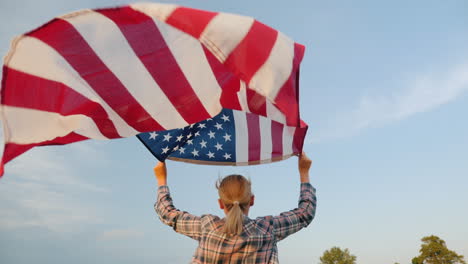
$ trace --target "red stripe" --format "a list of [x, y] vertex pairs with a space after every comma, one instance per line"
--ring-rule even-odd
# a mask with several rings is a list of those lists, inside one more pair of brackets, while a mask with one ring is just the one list
[[297, 127], [294, 134], [292, 149], [294, 154], [297, 154], [302, 152], [304, 141], [308, 128], [307, 124], [304, 121], [300, 120], [300, 127]]
[[207, 48], [203, 46], [203, 49], [208, 62], [210, 65], [212, 71], [216, 78], [218, 83], [222, 90], [220, 100], [222, 107], [235, 110], [242, 110], [237, 94], [240, 89], [240, 80], [221, 63]]
[[212, 18], [218, 14], [215, 12], [213, 12], [183, 7], [179, 7], [169, 16], [165, 22], [189, 34], [198, 39]]
[[208, 118], [212, 117], [206, 110], [183, 73], [154, 21], [147, 15], [128, 7], [123, 7], [125, 8], [97, 10], [102, 14], [115, 22], [122, 32], [136, 54], [158, 85], [187, 123], [195, 123]]
[[2, 159], [0, 165], [0, 177], [3, 176], [4, 170], [4, 165], [10, 161], [14, 158], [20, 155], [30, 149], [37, 146], [54, 145], [62, 145], [89, 139], [81, 135], [80, 135], [73, 132], [63, 137], [58, 137], [52, 140], [46, 141], [39, 143], [23, 145], [21, 144], [9, 143], [5, 144], [4, 155], [3, 153]]
[[285, 115], [288, 126], [298, 126], [300, 121], [299, 110], [299, 65], [303, 57], [304, 53], [304, 46], [296, 43], [294, 52], [293, 67], [290, 77], [288, 79], [281, 88], [277, 95], [275, 99], [275, 104]]
[[6, 67], [3, 69], [8, 72], [8, 77], [5, 81], [2, 91], [3, 104], [11, 106], [27, 108], [50, 112], [60, 113], [62, 116], [77, 115], [81, 114], [90, 117], [103, 135], [109, 138], [118, 138], [122, 137], [118, 133], [114, 125], [101, 105], [92, 101], [65, 85], [61, 83], [49, 80], [25, 73]]
[[283, 133], [284, 125], [278, 122], [274, 121], [271, 122], [271, 123], [272, 153], [272, 158], [279, 157], [283, 156]]
[[80, 75], [99, 95], [103, 99], [132, 127], [141, 132], [155, 130], [163, 130], [164, 128], [154, 120], [129, 92], [116, 76], [110, 71], [75, 28], [67, 21], [60, 19], [55, 19], [44, 26], [32, 32], [28, 33], [29, 36], [36, 37], [56, 50]]
[[248, 132], [248, 152], [249, 162], [252, 161], [259, 161], [261, 157], [260, 155], [261, 151], [261, 136], [260, 129], [259, 116], [254, 114], [246, 113], [247, 126]]
[[250, 112], [267, 117], [266, 102], [266, 98], [262, 95], [258, 94], [257, 92], [253, 90], [248, 88], [246, 91], [247, 95], [247, 101]]
[[248, 33], [235, 49], [229, 55], [225, 62], [226, 65], [242, 78], [247, 83], [248, 83], [261, 66], [265, 63], [269, 56], [277, 38], [278, 32], [275, 30], [257, 21], [254, 21], [253, 25]]

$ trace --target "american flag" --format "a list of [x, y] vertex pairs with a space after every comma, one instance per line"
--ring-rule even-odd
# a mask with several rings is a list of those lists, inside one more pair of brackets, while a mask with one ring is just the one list
[[[252, 18], [233, 14], [200, 10], [174, 5], [150, 3], [138, 3], [120, 7], [78, 11], [58, 17], [39, 27], [14, 39], [4, 61], [1, 91], [1, 112], [4, 130], [5, 147], [1, 163], [1, 175], [5, 163], [36, 146], [68, 144], [88, 139], [110, 139], [134, 136], [149, 131], [165, 131], [189, 126], [216, 116], [223, 108], [234, 110], [275, 121], [284, 126], [301, 131], [308, 127], [299, 118], [299, 68], [305, 48], [278, 31]], [[302, 142], [306, 133], [300, 133], [295, 142]], [[301, 143], [296, 146], [298, 152], [303, 147]]]
[[156, 131], [139, 134], [138, 138], [158, 160], [163, 161], [168, 158], [174, 160], [200, 164], [223, 165], [247, 165], [272, 162], [284, 159], [299, 152], [303, 142], [298, 140], [303, 138], [306, 132], [306, 128], [289, 127], [265, 117], [235, 110], [223, 109], [219, 115], [183, 128], [163, 131]]

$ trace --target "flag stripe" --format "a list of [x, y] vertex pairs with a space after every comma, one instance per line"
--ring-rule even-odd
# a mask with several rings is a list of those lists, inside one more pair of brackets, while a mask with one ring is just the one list
[[307, 126], [301, 119], [300, 123], [301, 127], [296, 128], [293, 139], [293, 143], [292, 149], [293, 147], [293, 153], [300, 153], [302, 150], [303, 143], [307, 130]]
[[[279, 31], [276, 41], [267, 60], [255, 74], [248, 84], [250, 88], [271, 99], [275, 98], [280, 89], [287, 80], [291, 74], [293, 66], [294, 50], [294, 42]], [[272, 67], [275, 65], [279, 65], [281, 67]]]
[[250, 111], [247, 98], [247, 88], [244, 81], [240, 81], [240, 89], [238, 93], [238, 100], [241, 106], [241, 110], [245, 112], [250, 112]]
[[[254, 22], [253, 18], [231, 14], [225, 13], [218, 13], [210, 22], [206, 27], [200, 37], [200, 41], [218, 58], [218, 60], [224, 63], [225, 61], [231, 53], [245, 37], [249, 32]], [[229, 32], [228, 36], [225, 32]]]
[[[5, 86], [2, 90], [2, 96], [4, 96], [3, 104], [11, 106], [33, 109], [57, 113], [63, 116], [78, 115], [85, 115], [92, 119], [99, 130], [106, 138], [121, 138], [117, 132], [114, 125], [101, 105], [90, 100], [61, 83], [52, 81], [4, 67], [8, 72], [8, 77], [5, 81]], [[24, 94], [32, 94], [35, 96], [25, 98]], [[8, 123], [16, 122], [20, 120], [16, 118]]]
[[285, 126], [283, 130], [283, 155], [289, 155], [293, 153], [293, 146], [292, 148], [293, 142], [293, 137], [296, 129], [294, 128], [296, 127]]
[[282, 138], [283, 133], [284, 125], [280, 123], [276, 122], [272, 121], [274, 122], [271, 122], [271, 126], [272, 154], [272, 158], [275, 158], [283, 156], [283, 136]]
[[2, 163], [0, 164], [2, 168], [0, 168], [1, 173], [3, 173], [3, 165], [6, 163], [30, 149], [37, 146], [52, 145], [62, 145], [89, 139], [83, 136], [73, 132], [63, 137], [58, 137], [52, 140], [33, 144], [24, 144], [26, 145], [6, 142], [4, 150], [4, 154], [2, 157]]
[[274, 100], [277, 106], [284, 114], [286, 118], [287, 125], [292, 126], [298, 126], [300, 122], [299, 113], [299, 93], [298, 95], [299, 87], [299, 64], [302, 59], [304, 52], [304, 46], [297, 44], [295, 44], [294, 52], [293, 69], [288, 79], [281, 88]]
[[255, 21], [247, 35], [232, 52], [226, 60], [225, 64], [241, 77], [246, 83], [249, 83], [252, 77], [265, 62], [269, 56], [277, 37], [277, 31], [257, 21]]
[[240, 80], [223, 66], [209, 50], [205, 47], [202, 48], [204, 52], [211, 69], [211, 70], [215, 76], [219, 86], [222, 87], [222, 91], [220, 99], [221, 104], [224, 108], [236, 110], [242, 110], [242, 106], [240, 104], [237, 93], [240, 88]]
[[166, 23], [167, 23], [175, 27], [180, 29], [185, 32], [198, 39], [204, 30], [207, 25], [211, 20], [217, 13], [208, 11], [194, 9], [182, 7], [178, 8], [167, 18]]
[[161, 125], [154, 120], [140, 105], [119, 80], [100, 59], [93, 50], [74, 27], [66, 21], [61, 19], [55, 19], [46, 26], [41, 28], [28, 34], [41, 40], [57, 50], [91, 87], [131, 126], [138, 131], [159, 130], [165, 129]]
[[246, 113], [247, 124], [248, 130], [248, 160], [249, 162], [254, 161], [259, 161], [261, 156], [260, 157], [261, 149], [261, 136], [259, 120], [259, 116], [254, 114], [248, 113]]
[[[22, 36], [17, 44], [15, 48], [16, 52], [6, 63], [7, 67], [27, 74], [55, 82], [62, 83], [72, 89], [77, 93], [91, 101], [100, 104], [107, 114], [110, 120], [114, 123], [120, 137], [127, 137], [139, 133], [131, 127], [103, 100], [99, 96], [63, 58], [52, 48], [36, 38], [26, 36]], [[32, 58], [41, 63], [31, 63], [30, 58]], [[5, 76], [4, 80], [8, 80]]]
[[282, 124], [284, 124], [286, 123], [286, 119], [284, 115], [279, 111], [275, 105], [268, 100], [266, 100], [266, 109], [267, 117]]
[[166, 21], [167, 19], [178, 7], [179, 6], [171, 4], [149, 3], [134, 3], [129, 5], [131, 8], [135, 10], [143, 13], [153, 18], [156, 18], [162, 21]]
[[12, 106], [4, 105], [2, 106], [3, 116], [9, 121], [4, 125], [9, 131], [13, 131], [16, 133], [7, 133], [4, 135], [5, 141], [20, 144], [36, 143], [47, 140], [51, 140], [56, 137], [64, 136], [73, 131], [89, 138], [102, 139], [108, 139], [100, 131], [91, 118], [81, 114], [64, 116], [57, 113]]
[[245, 112], [233, 111], [234, 120], [235, 124], [236, 152], [236, 162], [240, 164], [243, 163], [248, 162], [249, 155], [248, 154], [249, 148], [248, 135], [247, 131], [248, 131], [247, 121]]
[[[157, 25], [153, 19], [142, 13], [129, 8], [123, 8], [118, 10], [100, 10], [100, 12], [114, 21], [120, 29], [136, 55], [149, 73], [162, 91], [183, 118], [189, 124], [194, 123], [211, 117], [199, 99], [193, 88], [182, 71], [172, 52], [162, 34], [162, 31], [167, 32], [173, 29], [163, 24]], [[164, 116], [171, 116], [161, 112], [166, 111], [166, 107], [162, 106], [157, 110]], [[167, 128], [173, 128], [182, 127], [188, 124], [177, 124]], [[141, 24], [144, 24], [144, 30], [135, 30], [134, 27], [141, 28]], [[126, 15], [124, 16], [120, 15], [123, 11]], [[215, 114], [221, 110], [220, 106], [218, 110]], [[201, 48], [199, 53], [203, 54]], [[158, 25], [162, 29], [159, 31]], [[154, 47], [158, 47], [155, 52]], [[134, 75], [131, 80], [135, 80]], [[154, 99], [148, 98], [150, 101]]]
[[249, 88], [249, 89], [246, 90], [248, 106], [250, 110], [251, 113], [255, 113], [255, 114], [263, 116], [267, 116], [266, 102], [266, 98], [262, 95]]
[[259, 128], [261, 145], [260, 160], [265, 162], [269, 162], [271, 160], [272, 156], [272, 139], [271, 120], [264, 117], [259, 117]]

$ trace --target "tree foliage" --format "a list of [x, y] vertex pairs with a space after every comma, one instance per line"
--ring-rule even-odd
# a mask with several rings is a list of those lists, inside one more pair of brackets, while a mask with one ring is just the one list
[[330, 249], [325, 251], [320, 259], [320, 264], [356, 264], [356, 256], [350, 254], [349, 250], [347, 249], [343, 250], [338, 247], [334, 247]]
[[432, 235], [430, 236], [426, 236], [421, 239], [422, 243], [420, 251], [420, 255], [412, 259], [412, 264], [466, 264], [462, 255], [459, 255], [455, 252], [448, 249], [445, 243], [445, 241], [436, 236]]

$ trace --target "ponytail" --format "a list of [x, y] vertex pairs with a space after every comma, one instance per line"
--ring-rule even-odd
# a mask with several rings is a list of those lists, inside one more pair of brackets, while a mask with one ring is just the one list
[[236, 200], [231, 206], [227, 215], [226, 215], [224, 227], [224, 232], [229, 235], [237, 235], [241, 233], [243, 229], [243, 212], [241, 206]]
[[238, 235], [242, 232], [243, 228], [243, 223], [244, 215], [243, 211], [246, 209], [250, 202], [252, 194], [251, 191], [251, 182], [242, 176], [240, 175], [230, 175], [217, 182], [216, 186], [218, 190], [219, 196], [225, 207], [227, 208], [228, 212], [226, 216], [224, 225], [223, 230], [227, 235]]

